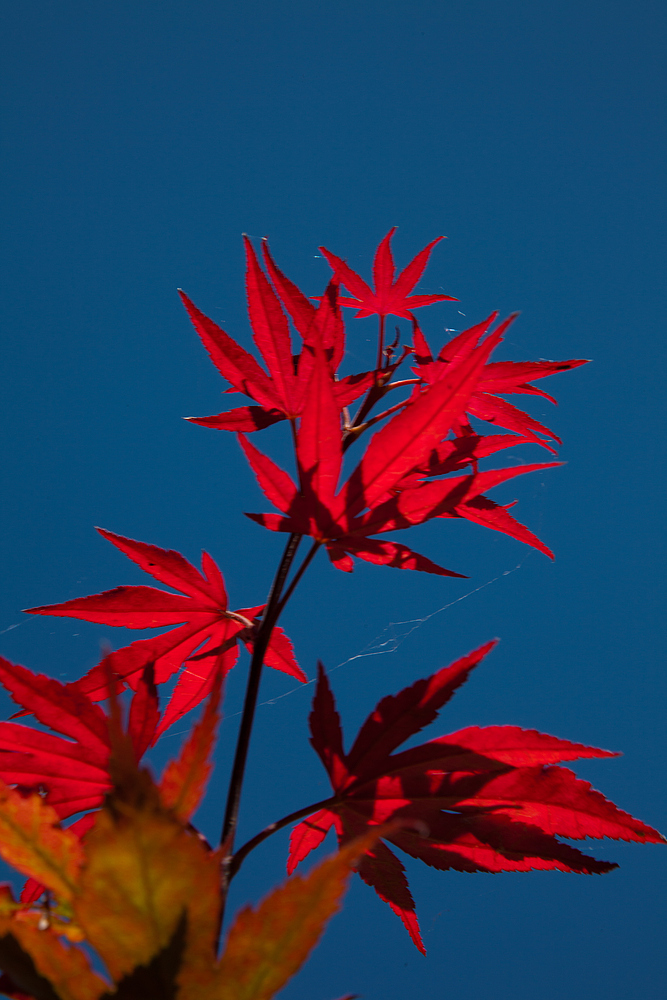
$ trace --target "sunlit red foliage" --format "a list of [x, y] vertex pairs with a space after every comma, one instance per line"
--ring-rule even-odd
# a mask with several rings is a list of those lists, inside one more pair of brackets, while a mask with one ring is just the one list
[[[210, 692], [216, 672], [226, 675], [237, 661], [239, 640], [252, 650], [255, 625], [264, 605], [229, 612], [223, 576], [207, 552], [202, 553], [202, 574], [179, 554], [98, 529], [100, 533], [152, 576], [186, 595], [182, 596], [143, 586], [117, 587], [110, 591], [57, 604], [29, 609], [29, 613], [70, 617], [103, 624], [138, 629], [178, 625], [176, 629], [155, 637], [138, 641], [111, 654], [76, 684], [78, 690], [97, 699], [106, 696], [108, 671], [134, 688], [148, 662], [154, 665], [156, 683], [165, 683], [184, 663], [187, 667], [181, 674], [155, 735], [155, 739], [186, 712], [195, 707]], [[292, 645], [281, 629], [276, 627], [265, 656], [266, 664], [301, 681], [307, 679], [293, 657]]]
[[[531, 382], [584, 364], [583, 360], [523, 362], [490, 360], [514, 316], [495, 326], [496, 314], [458, 334], [434, 355], [412, 312], [452, 296], [414, 293], [438, 238], [429, 244], [396, 276], [391, 247], [393, 228], [377, 247], [371, 288], [343, 259], [321, 248], [334, 273], [323, 295], [308, 297], [281, 271], [263, 242], [263, 266], [245, 237], [248, 314], [259, 361], [180, 294], [210, 358], [234, 392], [246, 394], [251, 403], [191, 422], [236, 433], [263, 493], [280, 513], [248, 514], [256, 523], [289, 537], [266, 602], [231, 611], [221, 570], [205, 551], [200, 572], [178, 553], [99, 529], [101, 535], [169, 590], [136, 584], [29, 610], [32, 614], [70, 617], [105, 626], [166, 630], [109, 653], [77, 681], [62, 683], [0, 658], [0, 680], [20, 709], [0, 727], [0, 855], [28, 880], [18, 901], [7, 886], [0, 889], [0, 991], [19, 1000], [137, 1000], [146, 997], [270, 1000], [302, 964], [342, 899], [351, 867], [398, 913], [419, 950], [424, 949], [405, 869], [388, 844], [436, 869], [491, 873], [550, 869], [587, 874], [608, 872], [615, 864], [597, 860], [558, 839], [610, 838], [661, 843], [658, 832], [621, 810], [559, 763], [580, 758], [611, 757], [615, 754], [514, 726], [472, 726], [403, 750], [399, 747], [429, 724], [495, 643], [491, 643], [378, 703], [347, 752], [330, 684], [321, 665], [310, 720], [311, 742], [326, 768], [333, 794], [274, 822], [238, 849], [235, 842], [244, 771], [264, 664], [303, 683], [307, 679], [277, 621], [320, 546], [339, 570], [352, 571], [354, 559], [449, 577], [461, 576], [396, 540], [377, 537], [440, 519], [466, 519], [508, 535], [554, 558], [550, 549], [486, 492], [525, 473], [555, 467], [558, 461], [480, 468], [489, 457], [527, 443], [554, 450], [557, 434], [501, 397], [520, 393], [553, 400]], [[219, 935], [228, 887], [247, 854], [272, 833], [299, 820], [290, 837], [289, 873], [335, 828], [340, 850], [304, 876], [293, 876], [255, 908], [240, 911], [219, 956]], [[251, 657], [219, 848], [213, 848], [192, 823], [209, 779], [225, 679], [244, 645]], [[359, 318], [379, 316], [377, 353], [367, 372], [343, 375], [347, 337], [341, 307], [355, 307]], [[157, 783], [139, 764], [166, 729], [206, 699], [204, 710]], [[285, 420], [296, 468], [295, 479], [245, 436]], [[384, 339], [389, 314], [412, 323], [410, 345]], [[277, 751], [265, 773], [288, 781]], [[298, 568], [294, 561], [303, 536], [313, 539]], [[349, 447], [360, 450], [356, 464], [344, 467]], [[408, 357], [414, 362], [410, 377], [396, 376]], [[485, 433], [490, 422], [512, 433]], [[109, 698], [108, 713], [96, 702]]]
[[[664, 840], [659, 833], [619, 809], [567, 769], [550, 765], [579, 758], [612, 757], [616, 754], [512, 726], [470, 727], [401, 752], [393, 751], [436, 718], [439, 711], [493, 646], [493, 642], [394, 695], [384, 698], [367, 718], [349, 752], [345, 754], [340, 721], [325, 672], [320, 664], [317, 690], [310, 719], [311, 742], [328, 772], [335, 798], [330, 806], [300, 822], [291, 835], [289, 872], [335, 827], [341, 846], [367, 829], [392, 819], [400, 825], [385, 838], [410, 855], [437, 869], [487, 873], [552, 869], [590, 874], [607, 872], [617, 865], [596, 860], [557, 840], [557, 834], [571, 839], [608, 838], [658, 843]], [[386, 845], [380, 842], [365, 855], [357, 871], [400, 916], [419, 950], [424, 950], [403, 865]]]

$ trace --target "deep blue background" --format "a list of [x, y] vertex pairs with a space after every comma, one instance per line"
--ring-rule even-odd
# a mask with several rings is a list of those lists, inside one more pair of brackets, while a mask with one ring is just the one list
[[[2, 653], [34, 669], [72, 680], [99, 659], [100, 641], [126, 642], [120, 632], [73, 621], [22, 617], [20, 609], [148, 579], [91, 530], [94, 524], [197, 557], [204, 546], [220, 561], [234, 608], [263, 601], [282, 543], [239, 513], [267, 508], [231, 437], [180, 420], [224, 409], [223, 388], [175, 297], [179, 285], [228, 332], [249, 346], [240, 233], [269, 237], [278, 262], [310, 294], [319, 294], [329, 271], [316, 249], [322, 242], [368, 276], [374, 247], [392, 224], [401, 267], [430, 239], [445, 234], [418, 290], [454, 294], [461, 301], [423, 309], [420, 320], [432, 342], [496, 309], [524, 311], [498, 357], [517, 359], [588, 357], [596, 363], [549, 380], [561, 407], [534, 398], [529, 409], [563, 437], [566, 466], [495, 491], [557, 552], [556, 564], [513, 541], [472, 525], [440, 523], [416, 529], [407, 542], [472, 579], [456, 581], [361, 565], [350, 578], [320, 559], [283, 619], [309, 677], [319, 655], [331, 669], [348, 736], [379, 699], [496, 635], [503, 641], [428, 735], [472, 724], [513, 723], [625, 752], [624, 758], [582, 764], [577, 771], [633, 814], [666, 830], [664, 795], [664, 334], [662, 280], [664, 272], [664, 6], [656, 0], [381, 0], [203, 2], [23, 2], [4, 11], [4, 308]], [[545, 873], [488, 876], [441, 873], [407, 863], [429, 955], [423, 960], [392, 913], [358, 879], [305, 970], [284, 991], [285, 1000], [326, 1000], [352, 990], [371, 1000], [484, 995], [549, 1000], [656, 1000], [664, 995], [665, 848], [608, 842], [591, 850], [622, 867], [604, 878]], [[326, 793], [325, 777], [305, 738], [311, 686], [259, 710], [240, 837]], [[229, 680], [217, 775], [200, 823], [215, 838], [245, 673], [245, 659]], [[287, 837], [280, 835], [256, 852], [235, 884], [234, 903], [258, 898], [282, 877]], [[351, 322], [347, 372], [371, 363], [375, 321]], [[292, 690], [294, 683], [276, 675], [264, 679], [262, 702]], [[369, 645], [408, 631], [420, 626], [381, 654], [352, 659]], [[257, 442], [283, 456], [282, 427]], [[535, 447], [516, 457], [541, 461], [547, 454]], [[489, 581], [494, 582], [444, 611], [433, 613]], [[170, 736], [156, 762], [179, 744]]]

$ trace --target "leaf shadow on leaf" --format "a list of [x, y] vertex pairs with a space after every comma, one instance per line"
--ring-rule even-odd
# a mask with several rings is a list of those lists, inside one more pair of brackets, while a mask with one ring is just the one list
[[38, 973], [31, 956], [25, 952], [13, 935], [7, 934], [0, 938], [0, 966], [11, 980], [11, 984], [28, 994], [36, 1000], [61, 1000], [47, 979]]
[[178, 987], [177, 978], [182, 962], [186, 939], [187, 921], [187, 913], [184, 911], [167, 946], [157, 953], [147, 965], [138, 966], [118, 983], [116, 991], [102, 995], [101, 1000], [176, 1000]]

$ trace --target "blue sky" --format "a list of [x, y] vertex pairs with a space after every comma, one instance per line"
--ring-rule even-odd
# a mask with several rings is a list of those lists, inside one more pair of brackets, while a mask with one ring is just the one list
[[[319, 656], [329, 669], [349, 737], [377, 700], [497, 635], [503, 641], [427, 735], [475, 724], [512, 723], [624, 752], [622, 759], [586, 762], [576, 770], [623, 808], [665, 831], [664, 530], [664, 158], [664, 5], [654, 2], [446, 0], [302, 2], [25, 2], [5, 11], [3, 42], [3, 423], [2, 654], [35, 670], [72, 680], [98, 660], [101, 641], [126, 642], [110, 629], [64, 620], [22, 617], [20, 610], [147, 579], [93, 531], [93, 525], [180, 551], [195, 562], [204, 547], [220, 562], [235, 607], [263, 602], [282, 544], [240, 513], [267, 509], [232, 437], [186, 424], [182, 416], [219, 412], [223, 383], [204, 353], [175, 294], [178, 287], [247, 347], [241, 232], [268, 237], [279, 264], [309, 294], [319, 294], [329, 272], [316, 247], [324, 244], [369, 278], [373, 250], [391, 225], [399, 266], [434, 237], [445, 234], [418, 289], [459, 298], [421, 311], [424, 330], [433, 342], [494, 310], [522, 312], [501, 350], [507, 360], [591, 358], [595, 363], [549, 380], [560, 407], [536, 399], [528, 409], [562, 436], [564, 466], [495, 491], [555, 551], [557, 562], [470, 524], [415, 528], [411, 545], [471, 578], [461, 582], [363, 565], [350, 578], [319, 560], [283, 618], [305, 672], [312, 677]], [[358, 879], [307, 967], [284, 991], [285, 1000], [328, 999], [353, 991], [371, 1000], [492, 992], [498, 998], [618, 1000], [664, 996], [665, 849], [607, 842], [590, 850], [622, 867], [602, 878], [557, 874], [457, 875], [408, 864], [429, 957], [417, 954], [397, 920]], [[311, 692], [273, 675], [264, 681], [242, 815], [242, 837], [324, 793], [324, 776], [305, 736]], [[244, 662], [230, 678], [215, 781], [200, 823], [215, 837], [245, 676]], [[277, 836], [253, 856], [234, 886], [234, 904], [257, 897], [282, 877], [287, 839]], [[348, 372], [370, 363], [375, 327], [371, 320], [350, 322]], [[280, 459], [286, 453], [280, 427], [260, 442]], [[156, 766], [179, 742], [175, 735], [156, 756]], [[526, 448], [520, 458], [539, 462], [545, 456]]]

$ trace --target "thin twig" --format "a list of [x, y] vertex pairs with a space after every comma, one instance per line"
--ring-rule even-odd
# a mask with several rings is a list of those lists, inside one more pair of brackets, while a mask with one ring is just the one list
[[343, 442], [343, 451], [346, 451], [356, 437], [355, 428], [363, 423], [367, 415], [372, 409], [375, 404], [381, 399], [385, 391], [383, 386], [375, 384], [369, 390], [365, 400], [356, 414], [349, 428]]
[[358, 435], [381, 420], [405, 407], [408, 404], [409, 400], [403, 400], [403, 401], [370, 419], [362, 424], [353, 426], [350, 430], [350, 435]]
[[391, 364], [387, 364], [380, 376], [376, 372], [376, 382], [369, 390], [366, 398], [356, 414], [351, 424], [346, 429], [347, 433], [343, 445], [343, 451], [347, 450], [356, 438], [359, 433], [356, 429], [365, 422], [366, 416], [385, 394], [392, 389], [406, 385], [419, 383], [420, 379], [410, 380], [404, 380], [397, 383], [390, 383], [389, 381], [403, 361], [413, 353], [413, 349], [404, 345], [401, 357]]
[[412, 379], [401, 380], [394, 382], [388, 383], [385, 387], [387, 391], [408, 385], [420, 384], [421, 379], [416, 378]]
[[229, 880], [231, 880], [237, 872], [246, 856], [256, 847], [275, 832], [311, 813], [335, 804], [338, 800], [334, 797], [314, 803], [292, 813], [278, 821], [271, 824], [244, 844], [234, 855], [229, 866]]
[[379, 319], [379, 328], [378, 351], [376, 367], [377, 371], [381, 370], [384, 358], [384, 340], [385, 318], [384, 314], [380, 314]]
[[393, 374], [408, 357], [414, 353], [414, 349], [404, 344], [400, 358], [388, 365], [385, 370]]
[[278, 614], [281, 614], [284, 607], [292, 596], [292, 594], [322, 543], [318, 541], [314, 540], [312, 546], [281, 600], [278, 609]]

